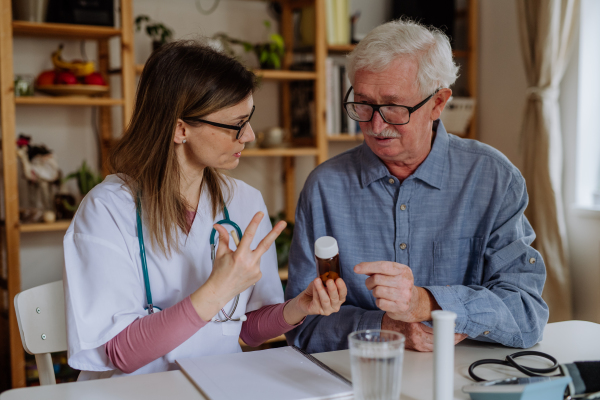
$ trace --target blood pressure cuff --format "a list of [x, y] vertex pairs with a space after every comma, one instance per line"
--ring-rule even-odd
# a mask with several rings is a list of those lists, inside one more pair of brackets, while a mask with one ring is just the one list
[[581, 361], [567, 364], [562, 364], [559, 366], [564, 376], [569, 376], [572, 378], [572, 382], [568, 386], [570, 396], [579, 394], [600, 392], [600, 361]]

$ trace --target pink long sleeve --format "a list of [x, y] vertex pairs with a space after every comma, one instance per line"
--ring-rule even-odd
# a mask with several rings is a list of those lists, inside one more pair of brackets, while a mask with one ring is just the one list
[[187, 340], [208, 323], [201, 319], [195, 310], [189, 297], [180, 302], [159, 312], [140, 318], [133, 322], [117, 335], [105, 344], [105, 350], [108, 357], [117, 368], [126, 373], [131, 373], [173, 350]]
[[281, 335], [301, 324], [304, 320], [295, 325], [291, 325], [286, 322], [283, 315], [283, 309], [288, 302], [265, 306], [259, 309], [246, 314], [247, 320], [242, 325], [242, 329], [239, 337], [247, 344], [252, 347], [256, 347], [267, 340]]

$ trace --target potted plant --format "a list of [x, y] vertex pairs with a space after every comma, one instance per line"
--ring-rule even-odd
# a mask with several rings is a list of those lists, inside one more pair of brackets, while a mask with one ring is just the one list
[[[85, 197], [89, 191], [91, 191], [95, 186], [103, 181], [103, 177], [94, 173], [87, 165], [86, 161], [84, 159], [82, 166], [77, 170], [73, 172], [64, 178], [64, 182], [65, 181], [75, 178], [77, 182], [78, 188], [82, 197]], [[78, 205], [69, 204], [69, 202], [63, 201], [63, 205], [66, 210], [73, 211], [77, 209]]]
[[[243, 40], [232, 38], [224, 33], [218, 33], [213, 36], [213, 38], [219, 41], [223, 47], [224, 51], [233, 56], [236, 55], [231, 45], [242, 45], [245, 52], [254, 52], [258, 60], [261, 69], [280, 69], [282, 64], [282, 60], [284, 53], [284, 41], [282, 36], [276, 33], [272, 33], [268, 34], [268, 41], [263, 43], [253, 44]], [[268, 32], [271, 27], [270, 21], [266, 20], [263, 23]]]
[[[290, 222], [287, 222], [287, 226], [277, 238], [276, 238], [275, 242], [278, 266], [278, 268], [282, 268], [288, 265], [289, 252], [290, 250], [293, 234], [294, 227], [294, 223]], [[270, 216], [270, 221], [273, 226], [281, 220], [285, 220], [285, 213], [282, 211], [277, 214], [277, 216]]]
[[167, 43], [172, 39], [174, 34], [173, 30], [169, 28], [162, 23], [151, 20], [149, 16], [145, 15], [138, 15], [135, 20], [136, 31], [140, 31], [143, 23], [147, 24], [145, 30], [147, 34], [152, 40], [153, 50], [155, 50], [163, 44]]

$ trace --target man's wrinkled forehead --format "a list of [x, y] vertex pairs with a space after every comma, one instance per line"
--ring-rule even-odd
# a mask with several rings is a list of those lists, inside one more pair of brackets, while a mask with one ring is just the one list
[[389, 101], [393, 103], [411, 98], [416, 95], [418, 95], [419, 87], [417, 79], [418, 65], [415, 59], [398, 58], [384, 69], [377, 71], [373, 71], [365, 69], [361, 69], [356, 72], [354, 79], [354, 90], [355, 96], [365, 100], [374, 100], [376, 96], [378, 101]]

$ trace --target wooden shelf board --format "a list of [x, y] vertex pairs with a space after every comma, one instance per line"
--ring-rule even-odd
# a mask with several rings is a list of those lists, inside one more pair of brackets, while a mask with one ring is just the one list
[[255, 74], [260, 77], [267, 80], [313, 80], [317, 78], [317, 73], [313, 71], [300, 71], [278, 70], [254, 70]]
[[453, 57], [465, 58], [469, 56], [470, 52], [466, 50], [454, 50], [452, 51]]
[[280, 280], [284, 281], [288, 279], [288, 267], [286, 266], [287, 267], [279, 268], [278, 271], [279, 274]]
[[84, 25], [53, 23], [39, 23], [24, 21], [13, 21], [13, 35], [35, 36], [42, 37], [56, 37], [80, 39], [106, 39], [112, 37], [121, 35], [121, 30], [111, 27]]
[[348, 53], [354, 50], [356, 46], [356, 44], [345, 44], [341, 45], [328, 45], [326, 49], [330, 52], [339, 53]]
[[28, 97], [16, 97], [14, 102], [18, 105], [52, 105], [61, 106], [65, 105], [76, 106], [116, 106], [123, 105], [124, 101], [121, 99], [117, 99], [105, 97], [89, 97], [67, 96], [61, 97], [39, 96], [32, 96]]
[[327, 138], [329, 141], [340, 142], [356, 142], [363, 141], [364, 139], [363, 134], [351, 135], [353, 136], [346, 134], [335, 134], [331, 135], [328, 135]]
[[[263, 70], [257, 69], [253, 71], [256, 75], [266, 80], [312, 80], [316, 79], [317, 75], [315, 71], [300, 71], [278, 70]], [[138, 75], [143, 71], [144, 66], [143, 64], [139, 64], [135, 66], [135, 70]]]
[[71, 222], [70, 220], [61, 220], [51, 223], [24, 223], [19, 226], [19, 229], [22, 233], [27, 232], [38, 232], [61, 231], [66, 231], [68, 228]]
[[291, 147], [287, 148], [281, 147], [283, 148], [253, 149], [247, 149], [242, 152], [242, 157], [251, 157], [274, 156], [315, 156], [318, 152], [318, 148], [307, 147], [303, 147], [297, 148]]

